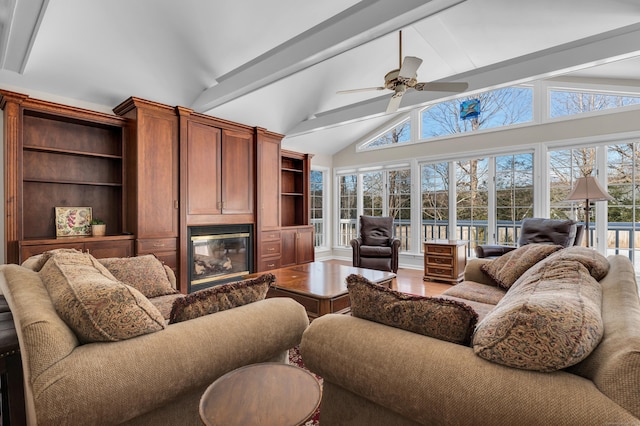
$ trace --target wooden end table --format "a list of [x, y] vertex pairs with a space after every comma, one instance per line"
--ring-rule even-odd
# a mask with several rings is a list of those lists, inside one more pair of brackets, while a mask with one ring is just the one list
[[322, 393], [321, 385], [315, 377], [308, 371], [293, 365], [278, 363], [260, 363], [239, 368], [220, 377], [209, 386], [201, 398], [199, 407], [200, 417], [206, 426], [249, 426], [253, 425], [268, 426], [291, 426], [303, 424], [312, 417], [320, 404]]
[[456, 240], [431, 239], [423, 241], [424, 257], [424, 275], [423, 280], [428, 281], [442, 281], [454, 284], [462, 282], [464, 277], [464, 270], [466, 266], [467, 259], [466, 252], [466, 241]]

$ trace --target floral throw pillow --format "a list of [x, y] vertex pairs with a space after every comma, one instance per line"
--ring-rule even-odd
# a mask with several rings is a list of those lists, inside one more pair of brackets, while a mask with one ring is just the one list
[[525, 272], [534, 265], [553, 253], [563, 248], [563, 246], [537, 243], [532, 243], [520, 247], [493, 260], [482, 265], [481, 270], [495, 282], [499, 286], [505, 289], [509, 289], [520, 277]]
[[412, 295], [401, 293], [371, 282], [362, 276], [353, 274], [346, 278], [351, 304], [351, 314], [354, 316], [416, 333], [459, 344], [468, 344], [478, 319], [476, 312], [469, 306], [457, 301]]
[[135, 257], [121, 258], [107, 258], [99, 259], [100, 263], [105, 266], [114, 277], [125, 284], [135, 288], [142, 293], [145, 297], [150, 298], [178, 293], [178, 291], [172, 287], [162, 262], [153, 255], [144, 255]]
[[54, 255], [45, 263], [39, 273], [43, 283], [47, 290], [58, 314], [74, 332], [81, 343], [119, 341], [165, 329], [164, 319], [155, 306], [137, 290], [113, 279], [110, 273], [94, 258], [88, 253], [62, 253]]
[[201, 290], [195, 292], [175, 300], [172, 307], [170, 317], [169, 324], [177, 323], [206, 315], [233, 308], [265, 299], [268, 290], [271, 284], [275, 283], [275, 276], [272, 274], [264, 274], [257, 278], [253, 279], [224, 284]]

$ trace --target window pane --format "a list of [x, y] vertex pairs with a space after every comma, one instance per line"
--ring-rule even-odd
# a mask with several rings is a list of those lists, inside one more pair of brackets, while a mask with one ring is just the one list
[[559, 90], [549, 90], [550, 102], [550, 117], [552, 118], [579, 114], [587, 112], [612, 109], [618, 108], [629, 105], [640, 104], [640, 97], [590, 92], [564, 91]]
[[395, 170], [388, 171], [388, 185], [389, 191], [388, 206], [389, 216], [394, 217], [395, 233], [395, 237], [401, 240], [400, 250], [411, 250], [410, 238], [411, 232], [411, 173], [410, 169]]
[[495, 178], [496, 186], [496, 243], [506, 245], [517, 245], [522, 218], [533, 217], [533, 153], [520, 154], [496, 157], [496, 174]]
[[448, 176], [449, 164], [445, 162], [441, 163], [422, 165], [421, 170], [422, 223], [421, 226], [421, 236], [422, 240], [429, 239], [448, 239], [449, 189], [449, 181]]
[[339, 234], [339, 238], [338, 245], [343, 246], [349, 246], [351, 239], [357, 238], [356, 222], [357, 210], [357, 175], [346, 175], [339, 177]]
[[370, 216], [383, 216], [384, 183], [384, 173], [381, 171], [362, 174], [363, 186], [363, 214]]
[[457, 216], [457, 238], [469, 241], [468, 251], [472, 252], [477, 244], [487, 244], [488, 195], [488, 159], [475, 159], [455, 163], [457, 202], [456, 212]]
[[394, 128], [370, 141], [362, 145], [362, 149], [366, 149], [371, 148], [396, 144], [400, 144], [410, 142], [411, 138], [411, 121], [406, 120]]
[[315, 240], [315, 247], [325, 246], [325, 234], [324, 211], [324, 178], [325, 174], [323, 171], [311, 170], [310, 177], [311, 216], [311, 222], [314, 226]]
[[[421, 138], [424, 139], [473, 131], [481, 129], [495, 128], [532, 121], [533, 117], [533, 92], [531, 88], [525, 87], [510, 87], [486, 92], [476, 95], [472, 98], [464, 98], [438, 103], [421, 112]], [[480, 99], [481, 112], [478, 117], [467, 120], [460, 119], [460, 103], [472, 99]]]

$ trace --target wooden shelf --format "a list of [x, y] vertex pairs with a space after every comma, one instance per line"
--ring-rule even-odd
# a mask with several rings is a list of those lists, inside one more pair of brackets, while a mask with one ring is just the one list
[[101, 186], [120, 187], [124, 186], [120, 183], [104, 182], [74, 181], [58, 180], [44, 179], [40, 179], [26, 178], [22, 181], [27, 182], [43, 183], [50, 184], [54, 184], [77, 185]]
[[54, 153], [70, 155], [86, 157], [90, 157], [110, 159], [123, 159], [122, 155], [117, 155], [97, 153], [93, 153], [89, 152], [66, 149], [45, 147], [39, 146], [32, 146], [25, 144], [23, 147], [25, 151], [42, 152]]

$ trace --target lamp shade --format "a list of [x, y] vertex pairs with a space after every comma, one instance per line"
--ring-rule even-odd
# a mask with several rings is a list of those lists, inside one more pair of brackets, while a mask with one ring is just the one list
[[608, 194], [606, 190], [602, 187], [595, 177], [591, 176], [587, 176], [578, 178], [573, 189], [566, 199], [566, 201], [577, 200], [601, 201], [608, 200], [613, 200], [614, 198]]

